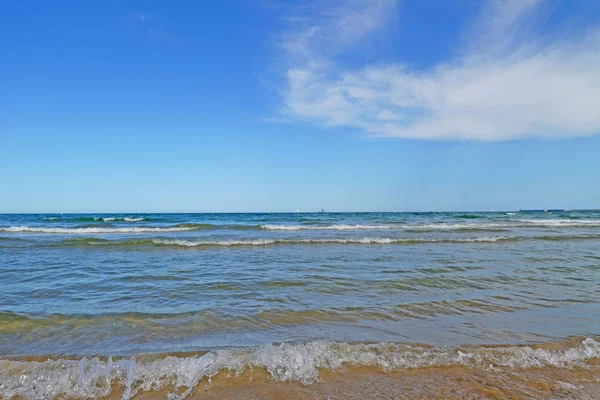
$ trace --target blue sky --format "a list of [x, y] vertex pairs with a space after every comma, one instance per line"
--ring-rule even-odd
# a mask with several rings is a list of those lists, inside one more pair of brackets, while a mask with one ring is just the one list
[[0, 212], [149, 212], [302, 211], [471, 210], [535, 208], [600, 208], [600, 2], [593, 0], [377, 0], [303, 1], [255, 0], [212, 2], [93, 1], [23, 1], [0, 4]]

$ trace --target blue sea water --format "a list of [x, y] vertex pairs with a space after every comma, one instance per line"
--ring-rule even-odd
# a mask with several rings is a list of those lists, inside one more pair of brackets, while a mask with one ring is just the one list
[[0, 358], [11, 359], [33, 356], [71, 357], [116, 356], [121, 357], [155, 353], [256, 350], [280, 342], [312, 347], [316, 343], [384, 343], [415, 343], [431, 346], [525, 345], [599, 335], [600, 329], [600, 211], [568, 211], [562, 212], [416, 213], [161, 214], [54, 214], [0, 215]]

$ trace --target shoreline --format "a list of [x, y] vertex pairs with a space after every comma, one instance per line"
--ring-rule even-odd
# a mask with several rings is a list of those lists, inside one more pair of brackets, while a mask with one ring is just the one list
[[178, 399], [260, 398], [273, 399], [290, 399], [329, 398], [360, 399], [370, 396], [381, 398], [503, 398], [567, 398], [600, 399], [600, 342], [590, 338], [578, 338], [529, 346], [429, 347], [390, 343], [367, 344], [357, 343], [317, 342], [260, 346], [253, 349], [238, 349], [191, 353], [142, 354], [131, 357], [101, 357], [85, 358], [29, 356], [0, 359], [0, 397], [9, 398]]
[[[600, 360], [596, 359], [585, 368], [566, 369], [551, 367], [507, 370], [503, 369], [474, 369], [462, 366], [434, 367], [397, 371], [385, 371], [370, 367], [345, 367], [337, 371], [321, 370], [319, 381], [307, 385], [296, 381], [276, 381], [264, 370], [259, 368], [247, 369], [238, 375], [232, 371], [222, 371], [212, 377], [204, 377], [190, 388], [167, 385], [163, 387], [142, 387], [130, 396], [126, 388], [115, 380], [110, 382], [108, 393], [87, 398], [111, 400], [123, 399], [140, 400], [179, 399], [303, 399], [340, 399], [361, 400], [367, 398], [422, 399], [436, 398], [451, 399], [578, 399], [585, 400], [600, 399], [600, 386], [598, 371]], [[86, 397], [62, 393], [58, 393], [49, 398], [80, 399]], [[48, 398], [36, 396], [30, 397], [22, 393], [14, 398]]]

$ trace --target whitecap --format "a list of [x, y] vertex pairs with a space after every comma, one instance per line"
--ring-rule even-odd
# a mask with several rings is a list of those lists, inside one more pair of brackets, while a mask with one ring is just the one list
[[195, 230], [195, 227], [176, 226], [174, 227], [118, 227], [112, 228], [92, 227], [70, 228], [65, 228], [55, 227], [51, 228], [22, 226], [14, 226], [8, 227], [0, 228], [0, 232], [7, 232], [20, 233], [22, 232], [60, 234], [99, 234], [122, 233], [140, 233], [163, 232], [171, 232]]
[[320, 226], [308, 225], [273, 225], [268, 224], [259, 226], [263, 229], [268, 230], [286, 230], [290, 231], [299, 230], [352, 230], [369, 229], [373, 230], [380, 229], [391, 229], [401, 227], [397, 225], [358, 225], [360, 224], [352, 225], [324, 225]]
[[206, 239], [200, 240], [152, 239], [151, 242], [158, 245], [164, 245], [189, 247], [210, 246], [262, 246], [278, 244], [383, 244], [399, 244], [422, 243], [462, 243], [495, 242], [517, 239], [514, 237], [494, 236], [492, 237], [458, 238], [437, 239], [433, 238], [397, 238], [375, 237], [351, 238], [319, 238], [273, 239], [264, 238], [258, 239], [232, 240], [210, 240]]

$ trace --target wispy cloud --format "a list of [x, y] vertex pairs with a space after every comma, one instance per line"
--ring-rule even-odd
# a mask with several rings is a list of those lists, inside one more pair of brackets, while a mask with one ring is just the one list
[[347, 69], [337, 61], [338, 55], [364, 42], [389, 24], [396, 14], [396, 2], [392, 0], [350, 0], [310, 18], [309, 22], [298, 18], [282, 36], [280, 43], [287, 63], [281, 97], [286, 107], [282, 112], [288, 118], [298, 118], [322, 125], [354, 128], [373, 136], [431, 139], [506, 140], [528, 137], [563, 137], [592, 135], [600, 131], [600, 32], [597, 26], [572, 35], [555, 33], [552, 40], [539, 40], [531, 28], [545, 5], [545, 0], [490, 0], [467, 31], [466, 39], [456, 58], [442, 62], [426, 70], [412, 70], [402, 63], [364, 65], [359, 68]]

